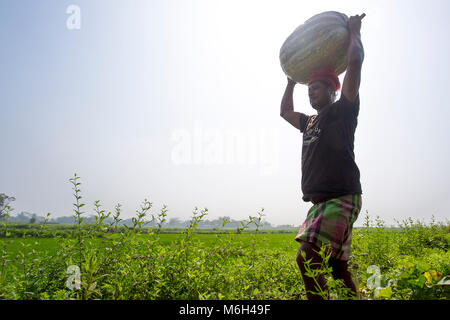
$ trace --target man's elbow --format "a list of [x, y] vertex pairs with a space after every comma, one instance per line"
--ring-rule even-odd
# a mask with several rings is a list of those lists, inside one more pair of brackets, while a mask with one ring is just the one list
[[364, 60], [364, 51], [361, 46], [361, 48], [358, 49], [360, 50], [355, 50], [348, 55], [348, 65], [354, 67], [361, 67], [362, 64]]
[[364, 53], [362, 52], [357, 53], [359, 54], [355, 54], [348, 58], [348, 66], [351, 67], [355, 68], [359, 68], [361, 67], [364, 60]]
[[286, 116], [289, 112], [290, 111], [288, 107], [284, 106], [283, 105], [280, 109], [280, 116], [284, 118], [286, 117]]
[[292, 112], [290, 111], [283, 111], [281, 112], [280, 113], [280, 118], [281, 116], [284, 120], [288, 121], [290, 113]]

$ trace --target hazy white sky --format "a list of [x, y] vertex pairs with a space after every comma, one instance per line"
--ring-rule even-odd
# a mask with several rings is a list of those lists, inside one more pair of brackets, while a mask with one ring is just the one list
[[[366, 211], [373, 217], [378, 215], [389, 224], [407, 217], [429, 221], [432, 215], [441, 222], [450, 216], [446, 207], [450, 194], [448, 106], [450, 64], [449, 1], [301, 1], [199, 0], [31, 1], [5, 0], [0, 3], [0, 37], [3, 43], [0, 55], [1, 156], [0, 192], [16, 197], [14, 212], [26, 211], [44, 215], [49, 211], [54, 217], [72, 214], [73, 196], [69, 180], [76, 172], [81, 178], [81, 188], [87, 214], [93, 214], [93, 202], [99, 199], [107, 211], [120, 202], [125, 217], [132, 217], [145, 197], [154, 203], [153, 212], [158, 212], [166, 203], [169, 216], [187, 219], [195, 206], [209, 209], [209, 219], [221, 216], [243, 219], [264, 207], [267, 221], [276, 224], [301, 224], [311, 204], [301, 201], [301, 134], [279, 116], [281, 98], [287, 82], [279, 64], [279, 49], [289, 34], [312, 15], [332, 9], [350, 15], [366, 13], [361, 30], [365, 53], [360, 91], [361, 105], [355, 140], [355, 152], [363, 190], [363, 210], [356, 225], [361, 225]], [[310, 114], [315, 113], [308, 103], [306, 87], [298, 84], [294, 96], [295, 110]], [[67, 22], [71, 15], [65, 11], [72, 4], [80, 9], [80, 29], [68, 29]]]

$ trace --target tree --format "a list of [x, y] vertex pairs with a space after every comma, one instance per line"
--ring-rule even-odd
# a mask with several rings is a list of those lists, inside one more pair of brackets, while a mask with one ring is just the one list
[[34, 215], [30, 218], [29, 222], [30, 224], [34, 224], [37, 220], [37, 215], [36, 214], [32, 214]]
[[5, 194], [4, 193], [0, 193], [0, 219], [3, 219], [10, 210], [11, 212], [9, 205], [10, 202], [15, 201], [15, 198], [13, 197], [8, 196]]

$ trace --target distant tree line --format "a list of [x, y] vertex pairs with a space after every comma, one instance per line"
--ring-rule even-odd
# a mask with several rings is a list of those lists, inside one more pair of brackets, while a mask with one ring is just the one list
[[[241, 220], [235, 220], [228, 217], [221, 217], [212, 220], [206, 219], [198, 222], [198, 228], [211, 229], [217, 228], [224, 229], [235, 229], [241, 227]], [[11, 222], [34, 223], [38, 224], [44, 222], [45, 218], [36, 214], [23, 211], [16, 215], [11, 215], [8, 220]], [[162, 224], [162, 228], [185, 228], [189, 226], [190, 220], [184, 220], [180, 218], [172, 218]], [[61, 217], [56, 217], [48, 219], [47, 224], [72, 224], [76, 222], [73, 216], [63, 216]], [[293, 225], [273, 225], [269, 222], [262, 220], [259, 229], [282, 229], [293, 228]], [[83, 224], [94, 224], [96, 220], [94, 215], [83, 217]], [[122, 220], [117, 224], [122, 225], [132, 226], [132, 218]], [[150, 227], [157, 227], [157, 221], [147, 221], [143, 226]], [[111, 224], [114, 220], [109, 217], [104, 220], [104, 224]], [[255, 229], [256, 225], [249, 225], [249, 229]], [[224, 218], [227, 222], [225, 226], [223, 224]]]
[[[72, 224], [76, 222], [74, 216], [67, 216], [46, 218], [37, 214], [24, 211], [17, 214], [13, 214], [9, 213], [8, 222], [38, 224], [42, 223], [55, 224]], [[207, 229], [213, 229], [217, 228], [224, 229], [236, 229], [242, 226], [242, 220], [235, 220], [229, 217], [225, 216], [212, 220], [206, 219], [198, 222], [198, 228]], [[11, 211], [8, 204], [16, 199], [3, 193], [0, 193], [0, 220], [5, 220], [7, 213]], [[162, 228], [184, 228], [188, 227], [190, 223], [190, 219], [185, 220], [175, 217], [168, 220], [162, 223]], [[290, 225], [273, 225], [264, 219], [260, 222], [259, 229], [286, 229], [293, 228], [296, 226]], [[83, 220], [82, 224], [93, 224], [96, 222], [95, 215], [91, 215], [89, 216], [83, 216]], [[122, 220], [117, 224], [122, 225], [133, 226], [132, 218]], [[157, 226], [157, 221], [146, 221], [144, 226], [149, 227], [153, 227]], [[109, 217], [102, 222], [105, 224], [110, 224], [113, 222], [113, 218]], [[255, 229], [257, 225], [250, 224], [248, 229]], [[224, 221], [227, 221], [224, 227], [223, 223]]]

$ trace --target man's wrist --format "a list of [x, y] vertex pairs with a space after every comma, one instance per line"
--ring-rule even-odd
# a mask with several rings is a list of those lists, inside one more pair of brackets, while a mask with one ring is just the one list
[[287, 86], [291, 88], [294, 88], [296, 84], [296, 82], [290, 79], [288, 79], [288, 83]]
[[351, 38], [361, 38], [361, 35], [359, 30], [350, 30], [350, 32], [349, 33]]

